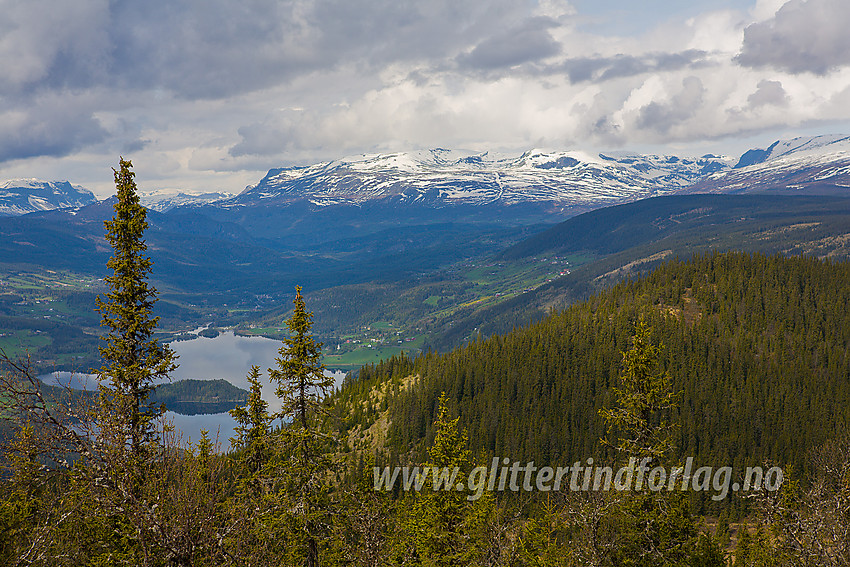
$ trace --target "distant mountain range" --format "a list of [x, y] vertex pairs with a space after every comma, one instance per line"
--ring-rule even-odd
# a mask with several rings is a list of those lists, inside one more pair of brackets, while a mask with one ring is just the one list
[[850, 137], [835, 135], [810, 138], [796, 138], [791, 140], [775, 142], [766, 149], [751, 150], [743, 154], [734, 168], [730, 171], [712, 173], [690, 186], [678, 192], [683, 193], [718, 193], [729, 194], [754, 193], [815, 194], [845, 196], [850, 192]]
[[[617, 152], [593, 155], [580, 151], [554, 151], [532, 150], [516, 156], [441, 149], [400, 153], [355, 156], [308, 166], [271, 169], [264, 178], [235, 196], [225, 193], [209, 193], [201, 195], [174, 194], [157, 191], [141, 195], [144, 205], [161, 212], [181, 207], [228, 210], [301, 206], [303, 213], [329, 208], [371, 205], [414, 205], [433, 209], [451, 206], [535, 206], [541, 213], [574, 214], [597, 208], [668, 194], [778, 192], [797, 194], [844, 194], [850, 186], [850, 136], [832, 135], [777, 141], [765, 149], [751, 149], [736, 159], [708, 154], [700, 157], [687, 157]], [[94, 202], [93, 194], [67, 182], [7, 181], [0, 195], [0, 214], [12, 215], [85, 205]]]
[[79, 186], [75, 186], [66, 181], [42, 181], [35, 179], [18, 179], [8, 181], [0, 185], [0, 215], [21, 215], [33, 212], [85, 206], [98, 202], [93, 193]]
[[712, 154], [698, 158], [620, 153], [592, 155], [577, 151], [555, 152], [532, 150], [517, 156], [507, 156], [436, 149], [417, 152], [359, 156], [303, 167], [273, 169], [256, 185], [248, 188], [236, 197], [219, 205], [227, 207], [293, 202], [306, 199], [315, 207], [360, 203], [378, 200], [400, 203], [419, 203], [433, 206], [502, 204], [509, 205], [546, 202], [562, 207], [613, 204], [667, 193], [693, 184], [711, 173], [731, 170], [732, 161]]
[[211, 192], [199, 194], [189, 194], [181, 192], [176, 194], [162, 191], [154, 191], [152, 192], [143, 192], [140, 196], [141, 203], [149, 209], [161, 212], [165, 212], [177, 207], [213, 203], [227, 199], [232, 198], [235, 194], [220, 192]]
[[552, 151], [532, 150], [517, 156], [462, 152], [439, 149], [418, 152], [357, 156], [309, 166], [272, 169], [257, 185], [251, 186], [234, 198], [216, 203], [220, 207], [285, 204], [308, 201], [314, 209], [337, 205], [359, 205], [367, 202], [416, 203], [432, 206], [549, 203], [553, 209], [581, 211], [660, 195], [698, 193], [788, 192], [794, 194], [844, 194], [850, 185], [850, 136], [831, 135], [778, 141], [767, 148], [748, 150], [738, 160], [709, 154], [698, 157], [687, 157], [619, 152], [594, 155], [579, 151]]
[[[738, 161], [710, 155], [692, 159], [669, 156], [531, 151], [513, 158], [442, 150], [387, 156], [364, 156], [305, 167], [272, 170], [262, 181], [233, 197], [142, 195], [150, 208], [146, 241], [156, 268], [152, 279], [163, 299], [158, 312], [170, 329], [213, 322], [221, 327], [255, 321], [258, 328], [278, 328], [290, 307], [292, 290], [300, 284], [308, 294], [322, 332], [334, 337], [380, 320], [410, 326], [411, 336], [421, 333], [435, 349], [449, 348], [476, 335], [504, 331], [668, 258], [713, 249], [742, 249], [843, 258], [850, 256], [850, 139], [838, 136], [790, 140], [745, 153]], [[0, 262], [10, 283], [20, 274], [47, 273], [80, 308], [69, 314], [44, 311], [36, 329], [68, 322], [63, 337], [43, 359], [57, 360], [87, 340], [83, 330], [97, 325], [90, 311], [97, 282], [70, 292], [65, 286], [102, 278], [111, 251], [104, 239], [103, 221], [112, 217], [114, 197], [101, 202], [79, 191], [91, 204], [79, 205], [50, 188], [65, 185], [29, 183], [41, 208], [26, 215], [21, 206], [0, 217]], [[11, 292], [0, 293], [0, 317], [14, 318], [7, 325], [29, 323], [36, 308]], [[549, 278], [551, 260], [570, 267]], [[510, 284], [497, 289], [490, 284], [504, 277]], [[18, 201], [31, 202], [30, 196], [18, 188]], [[685, 195], [698, 190], [729, 195]]]

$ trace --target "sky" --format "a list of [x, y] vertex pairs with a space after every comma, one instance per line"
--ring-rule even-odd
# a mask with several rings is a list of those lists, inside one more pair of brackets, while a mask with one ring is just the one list
[[356, 154], [442, 148], [519, 153], [530, 148], [600, 151], [615, 150], [692, 155], [712, 153], [736, 156], [751, 147], [767, 147], [774, 139], [850, 131], [850, 3], [846, 0], [414, 0], [74, 0], [0, 0], [0, 180], [19, 178], [72, 181], [104, 197], [114, 192], [111, 170], [122, 156], [133, 161], [141, 191], [238, 192], [257, 181], [272, 167], [314, 163]]

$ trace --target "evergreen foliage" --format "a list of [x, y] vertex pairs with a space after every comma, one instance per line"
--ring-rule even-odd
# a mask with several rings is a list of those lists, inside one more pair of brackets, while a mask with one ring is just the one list
[[[457, 489], [459, 485], [464, 485], [472, 468], [472, 460], [467, 435], [458, 425], [459, 418], [451, 418], [446, 395], [442, 393], [437, 402], [438, 414], [434, 424], [435, 438], [428, 452], [428, 460], [424, 466], [429, 472], [419, 472], [424, 475], [422, 489], [409, 497], [402, 505], [401, 548], [397, 560], [429, 567], [473, 564], [482, 554], [482, 547], [486, 547], [486, 539], [481, 537], [486, 519], [495, 512], [490, 495], [484, 495], [479, 499], [470, 499], [468, 492]], [[434, 470], [447, 471], [448, 475], [441, 477], [442, 483], [436, 482]]]
[[640, 317], [631, 349], [623, 354], [624, 369], [621, 375], [622, 388], [612, 388], [617, 407], [601, 410], [600, 414], [607, 426], [609, 437], [619, 433], [626, 436], [617, 446], [610, 439], [604, 441], [626, 455], [639, 459], [644, 458], [657, 459], [669, 453], [671, 447], [671, 426], [662, 420], [656, 426], [654, 420], [675, 407], [676, 396], [672, 390], [670, 374], [656, 371], [661, 346], [653, 344], [650, 340], [650, 331], [644, 317]]
[[[326, 413], [321, 403], [333, 387], [333, 379], [324, 375], [325, 366], [320, 363], [322, 343], [317, 343], [310, 332], [313, 315], [307, 311], [304, 299], [299, 285], [293, 302], [295, 306], [293, 313], [286, 322], [291, 335], [284, 339], [276, 360], [277, 368], [269, 369], [269, 378], [276, 386], [276, 395], [281, 401], [282, 407], [277, 416], [285, 421], [290, 420], [295, 428], [305, 431], [311, 427], [310, 420], [318, 414]], [[309, 454], [304, 452], [301, 457], [308, 458]]]
[[244, 460], [249, 474], [256, 474], [268, 462], [270, 449], [269, 429], [270, 419], [268, 412], [268, 403], [261, 397], [260, 371], [258, 365], [253, 365], [247, 377], [250, 387], [248, 402], [245, 407], [237, 407], [229, 412], [238, 425], [233, 429], [237, 437], [231, 440], [233, 448], [244, 452]]
[[[467, 504], [466, 495], [450, 486], [448, 490], [434, 487], [434, 475], [426, 475], [424, 487], [416, 496], [413, 505], [414, 530], [413, 535], [418, 555], [425, 565], [453, 565], [462, 562], [464, 549], [464, 535], [463, 526]], [[446, 397], [443, 393], [438, 400], [438, 414], [435, 424], [436, 433], [434, 442], [429, 450], [429, 459], [425, 466], [433, 468], [444, 468], [450, 471], [457, 469], [459, 478], [464, 479], [469, 471], [470, 453], [467, 447], [468, 441], [465, 433], [458, 428], [459, 418], [451, 419], [446, 403]]]
[[300, 285], [296, 290], [293, 313], [286, 322], [291, 335], [284, 340], [276, 359], [277, 368], [269, 369], [269, 380], [277, 384], [276, 393], [281, 403], [281, 410], [275, 415], [281, 419], [283, 427], [279, 433], [281, 465], [280, 475], [282, 496], [293, 512], [280, 518], [283, 537], [290, 545], [293, 562], [301, 558], [307, 567], [319, 566], [321, 542], [327, 539], [329, 531], [329, 511], [324, 505], [328, 503], [329, 477], [334, 464], [331, 451], [335, 448], [333, 439], [322, 431], [322, 422], [332, 415], [327, 405], [327, 397], [333, 385], [333, 378], [324, 375], [325, 368], [320, 361], [322, 344], [316, 342], [310, 332], [313, 313], [307, 312]]
[[104, 422], [104, 430], [126, 439], [134, 456], [140, 456], [145, 446], [156, 439], [154, 420], [165, 410], [147, 403], [157, 380], [165, 378], [176, 368], [174, 354], [168, 346], [161, 344], [153, 337], [159, 318], [152, 315], [157, 292], [147, 281], [154, 263], [145, 254], [147, 248], [143, 236], [148, 226], [145, 209], [139, 202], [131, 161], [120, 158], [118, 170], [113, 170], [117, 193], [114, 218], [105, 222], [107, 240], [113, 248], [113, 254], [106, 266], [114, 272], [104, 279], [111, 290], [102, 299], [99, 295], [96, 302], [102, 317], [101, 325], [108, 329], [105, 346], [99, 347], [104, 364], [98, 371], [101, 407], [98, 414]]
[[32, 504], [21, 519], [31, 522], [6, 562], [12, 565], [168, 565], [189, 567], [201, 561], [220, 562], [224, 536], [234, 525], [222, 505], [224, 493], [232, 490], [224, 472], [226, 461], [216, 455], [212, 441], [204, 434], [196, 450], [181, 441], [164, 422], [159, 430], [155, 421], [164, 410], [148, 400], [156, 382], [175, 368], [173, 352], [152, 338], [158, 319], [151, 315], [157, 292], [146, 283], [153, 263], [144, 253], [145, 210], [140, 205], [129, 161], [120, 160], [120, 170], [114, 172], [118, 195], [113, 220], [106, 223], [107, 239], [115, 252], [107, 265], [114, 273], [105, 279], [111, 291], [96, 301], [108, 333], [101, 351], [103, 360], [97, 402], [89, 406], [91, 396], [63, 394], [49, 398], [27, 366], [5, 361], [12, 374], [4, 372], [1, 381], [12, 397], [17, 410], [33, 420], [33, 427], [18, 431], [19, 446], [10, 447], [16, 455], [7, 462], [16, 478], [22, 480]]
[[[850, 414], [850, 265], [807, 258], [715, 253], [672, 262], [535, 324], [440, 355], [430, 352], [415, 359], [402, 355], [366, 368], [329, 398], [331, 380], [323, 375], [319, 345], [311, 335], [312, 318], [298, 287], [288, 336], [270, 373], [283, 409], [271, 416], [261, 395], [259, 367], [248, 374], [251, 389], [247, 405], [231, 412], [238, 424], [231, 454], [220, 454], [205, 430], [197, 445], [182, 444], [167, 429], [157, 436], [150, 425], [158, 410], [149, 406], [150, 381], [174, 360], [150, 340], [150, 306], [155, 294], [144, 282], [151, 266], [138, 254], [134, 282], [113, 286], [115, 302], [131, 287], [143, 295], [140, 304], [100, 302], [104, 320], [114, 321], [115, 330], [105, 348], [105, 376], [96, 422], [115, 429], [93, 445], [77, 443], [80, 459], [72, 466], [52, 459], [85, 423], [62, 424], [51, 402], [30, 390], [15, 399], [20, 407], [35, 399], [46, 420], [32, 427], [19, 422], [16, 439], [3, 454], [8, 473], [0, 485], [0, 563], [12, 565], [348, 565], [675, 566], [718, 567], [728, 563], [724, 551], [732, 547], [728, 509], [724, 510], [714, 535], [700, 526], [700, 516], [712, 511], [711, 504], [679, 491], [613, 491], [481, 494], [479, 499], [456, 485], [437, 491], [433, 474], [423, 479], [421, 491], [374, 491], [372, 466], [378, 461], [454, 469], [463, 482], [493, 456], [556, 466], [594, 455], [597, 463], [623, 463], [630, 457], [650, 457], [659, 464], [675, 464], [686, 454], [707, 465], [794, 464], [779, 493], [760, 494], [748, 511], [752, 525], [736, 530], [735, 565], [846, 565], [850, 554], [850, 442], [839, 435]], [[387, 446], [358, 445], [348, 454], [334, 436], [352, 436], [379, 423], [389, 423]], [[146, 355], [122, 369], [122, 336]], [[145, 223], [137, 216], [112, 226], [116, 232]], [[45, 437], [45, 425], [64, 429], [66, 437]], [[21, 380], [3, 375], [4, 396]], [[349, 469], [336, 476], [342, 457], [348, 457]], [[340, 420], [333, 414], [341, 407], [348, 413]]]
[[672, 439], [676, 457], [686, 455], [705, 465], [725, 464], [739, 470], [768, 461], [792, 464], [805, 473], [807, 451], [836, 436], [850, 419], [850, 287], [850, 264], [810, 258], [734, 253], [713, 253], [670, 261], [644, 277], [623, 282], [604, 293], [509, 334], [478, 341], [444, 355], [428, 353], [395, 369], [386, 365], [363, 372], [364, 379], [400, 382], [405, 375], [419, 376], [412, 386], [390, 397], [389, 454], [423, 457], [423, 448], [434, 440], [435, 399], [444, 390], [470, 435], [473, 452], [566, 465], [577, 456], [604, 456], [609, 452], [601, 442], [607, 426], [599, 412], [616, 401], [615, 387], [622, 391], [620, 354], [629, 349], [634, 322], [643, 317], [665, 349], [658, 353], [658, 373], [674, 377], [675, 391], [681, 392], [679, 408], [662, 409], [669, 404], [661, 398], [648, 424], [677, 423]]

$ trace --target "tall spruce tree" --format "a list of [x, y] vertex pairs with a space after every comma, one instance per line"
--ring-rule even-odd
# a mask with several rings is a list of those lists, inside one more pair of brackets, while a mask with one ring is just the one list
[[[437, 400], [437, 417], [433, 424], [435, 433], [421, 480], [423, 487], [399, 505], [401, 516], [395, 537], [394, 559], [395, 563], [428, 567], [445, 567], [457, 565], [496, 564], [503, 558], [499, 545], [490, 532], [501, 521], [491, 493], [485, 491], [475, 496], [465, 482], [473, 468], [474, 460], [468, 447], [467, 431], [459, 426], [460, 417], [451, 418], [447, 397], [444, 391]], [[483, 467], [477, 467], [479, 472], [487, 470]]]
[[[413, 507], [416, 529], [413, 537], [423, 565], [457, 565], [465, 562], [468, 543], [464, 533], [466, 515], [471, 506], [465, 493], [454, 490], [454, 486], [435, 488], [433, 476], [426, 476], [425, 489], [417, 494]], [[438, 401], [437, 418], [435, 422], [435, 439], [429, 451], [427, 467], [459, 471], [459, 478], [466, 478], [470, 469], [471, 458], [466, 431], [458, 427], [459, 417], [452, 419], [449, 412], [447, 396], [442, 392]]]
[[[276, 394], [283, 405], [277, 416], [286, 421], [291, 420], [293, 430], [311, 430], [311, 420], [324, 411], [322, 403], [332, 389], [333, 379], [324, 374], [325, 367], [320, 361], [322, 344], [315, 341], [311, 333], [313, 314], [306, 310], [306, 304], [301, 292], [301, 286], [297, 286], [293, 315], [285, 322], [291, 335], [283, 341], [283, 345], [278, 351], [279, 356], [275, 360], [277, 368], [269, 369], [270, 380], [276, 384]], [[309, 444], [303, 439], [301, 458], [310, 459]]]
[[156, 433], [154, 420], [163, 413], [163, 408], [149, 403], [149, 395], [158, 379], [166, 378], [176, 367], [174, 351], [152, 338], [160, 317], [153, 316], [154, 305], [157, 300], [157, 290], [148, 284], [153, 262], [146, 254], [147, 247], [143, 235], [148, 226], [145, 209], [140, 203], [131, 162], [120, 158], [118, 170], [113, 170], [117, 193], [113, 219], [105, 222], [106, 238], [114, 251], [106, 266], [114, 273], [104, 279], [111, 290], [103, 298], [98, 296], [96, 303], [102, 317], [101, 326], [108, 328], [104, 346], [99, 349], [104, 364], [97, 372], [99, 376], [100, 406], [98, 419], [101, 430], [113, 436], [112, 441], [128, 446], [135, 461], [142, 457], [148, 444], [155, 440]]
[[[645, 457], [657, 460], [670, 453], [672, 446], [672, 435], [675, 425], [666, 422], [663, 415], [677, 406], [678, 396], [672, 389], [672, 381], [668, 373], [658, 369], [661, 346], [651, 342], [651, 330], [643, 316], [636, 325], [632, 348], [623, 353], [623, 371], [621, 375], [622, 388], [612, 388], [618, 405], [614, 408], [600, 410], [599, 414], [607, 424], [609, 437], [613, 438], [617, 432], [624, 437], [615, 447], [620, 452], [639, 459]], [[607, 443], [613, 446], [613, 441], [608, 438]]]
[[277, 415], [283, 423], [281, 438], [283, 442], [285, 490], [287, 496], [293, 500], [291, 508], [295, 511], [295, 519], [298, 526], [290, 550], [293, 562], [302, 562], [308, 567], [318, 566], [320, 542], [327, 530], [329, 512], [322, 503], [327, 497], [327, 480], [333, 465], [331, 455], [333, 440], [321, 430], [322, 420], [330, 414], [325, 404], [333, 385], [333, 379], [324, 374], [325, 367], [320, 361], [322, 343], [316, 342], [311, 333], [313, 315], [308, 311], [299, 285], [296, 292], [294, 312], [287, 322], [290, 335], [279, 350], [275, 368], [269, 369], [269, 380], [277, 384], [276, 393], [281, 402], [281, 410]]
[[[714, 541], [703, 541], [704, 550], [696, 550], [699, 534], [685, 494], [680, 491], [651, 491], [645, 483], [638, 487], [637, 482], [627, 494], [608, 493], [610, 498], [602, 507], [609, 506], [608, 521], [613, 523], [619, 539], [611, 548], [614, 564], [626, 566], [649, 567], [656, 565], [685, 565], [691, 557], [700, 557], [701, 565], [720, 566], [724, 564]], [[665, 421], [665, 414], [677, 406], [678, 396], [673, 390], [671, 376], [660, 367], [659, 357], [663, 347], [652, 342], [652, 330], [642, 315], [636, 325], [631, 348], [623, 353], [622, 388], [613, 388], [617, 407], [599, 411], [608, 426], [609, 437], [619, 432], [621, 439], [617, 445], [608, 439], [607, 444], [614, 446], [623, 458], [654, 461], [653, 466], [672, 459], [672, 435], [675, 425]], [[594, 533], [593, 526], [582, 526], [587, 533]], [[630, 461], [627, 466], [637, 466]]]

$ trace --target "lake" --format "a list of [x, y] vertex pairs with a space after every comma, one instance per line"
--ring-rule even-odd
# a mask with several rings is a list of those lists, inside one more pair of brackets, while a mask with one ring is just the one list
[[[278, 349], [282, 346], [282, 341], [259, 337], [247, 337], [237, 335], [231, 331], [226, 331], [213, 338], [200, 337], [186, 341], [176, 341], [169, 344], [178, 356], [178, 369], [170, 375], [173, 381], [185, 379], [225, 379], [241, 389], [249, 389], [247, 377], [252, 365], [260, 366], [263, 398], [268, 402], [270, 412], [278, 411], [281, 406], [274, 392], [275, 386], [268, 381], [268, 369], [274, 367]], [[229, 449], [229, 439], [233, 434], [235, 423], [232, 417], [227, 413], [188, 416], [167, 412], [167, 417], [173, 421], [175, 427], [193, 442], [200, 439], [200, 429], [207, 429], [212, 439], [218, 431], [222, 449]], [[58, 372], [39, 377], [45, 382], [51, 384], [68, 384], [77, 389], [96, 389], [97, 382], [92, 375]], [[335, 387], [339, 387], [345, 375], [343, 371], [327, 371], [328, 375], [334, 378]]]

